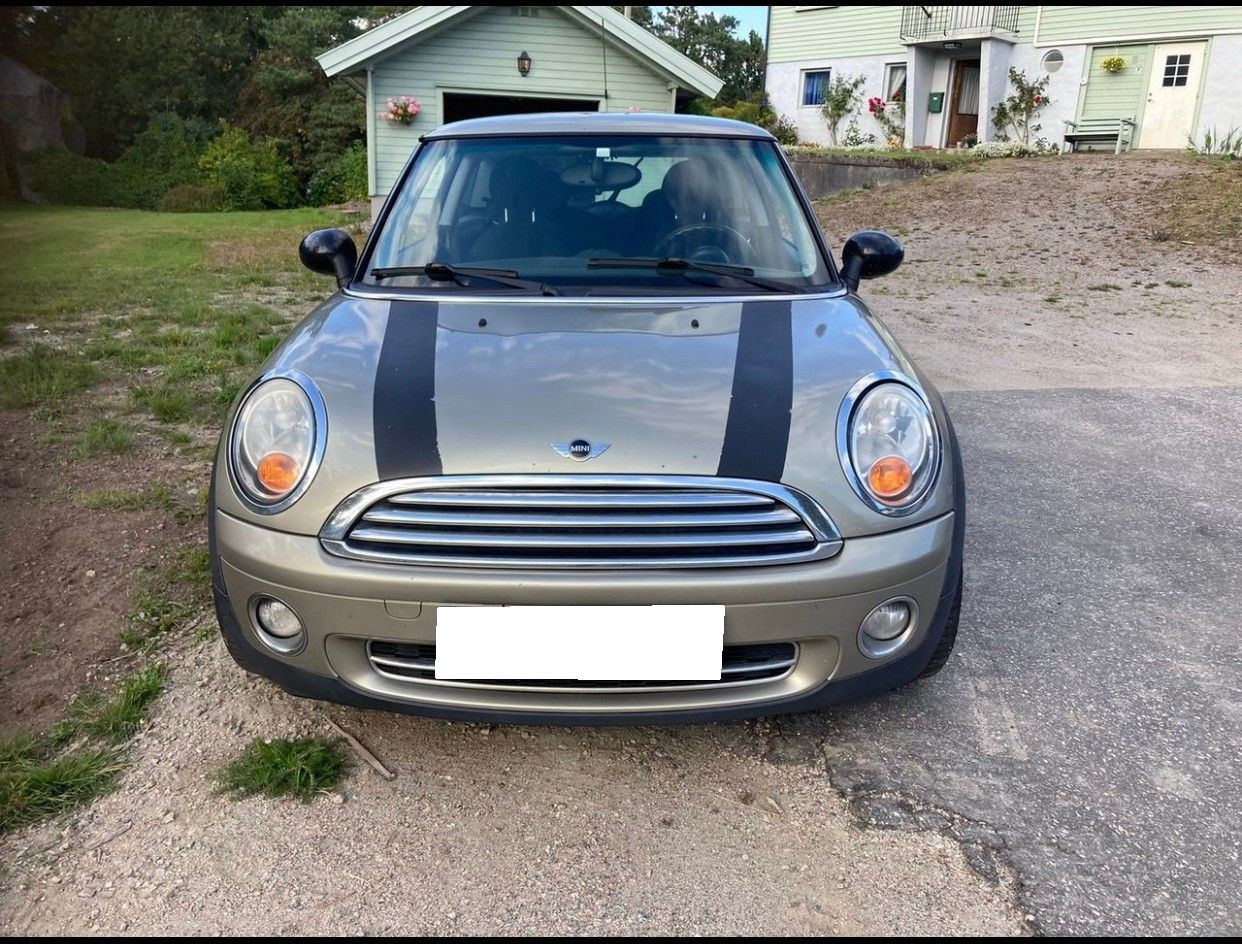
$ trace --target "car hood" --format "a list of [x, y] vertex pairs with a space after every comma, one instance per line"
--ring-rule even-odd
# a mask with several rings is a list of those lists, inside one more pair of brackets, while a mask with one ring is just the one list
[[[358, 488], [379, 480], [439, 474], [546, 473], [713, 475], [781, 482], [810, 494], [832, 515], [843, 534], [872, 532], [897, 526], [864, 508], [850, 490], [836, 456], [835, 427], [841, 400], [857, 379], [880, 368], [913, 372], [902, 352], [853, 296], [743, 300], [594, 302], [580, 299], [394, 300], [338, 296], [315, 311], [274, 354], [267, 368], [298, 369], [316, 381], [326, 405], [329, 431], [324, 463], [306, 495], [282, 516], [281, 527], [314, 534], [338, 502]], [[594, 457], [582, 462], [563, 455], [561, 448], [577, 439], [592, 443]]]

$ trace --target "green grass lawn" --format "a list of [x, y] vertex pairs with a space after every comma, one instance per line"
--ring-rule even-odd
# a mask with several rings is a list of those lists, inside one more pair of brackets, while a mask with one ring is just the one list
[[345, 222], [339, 213], [312, 209], [250, 213], [170, 214], [123, 210], [10, 206], [0, 210], [0, 247], [7, 262], [0, 274], [0, 327], [6, 344], [22, 343], [28, 349], [0, 360], [0, 407], [56, 406], [65, 396], [110, 379], [127, 385], [132, 409], [165, 424], [212, 421], [229, 402], [242, 378], [270, 352], [294, 318], [333, 289], [330, 281], [303, 270], [296, 257], [299, 240], [309, 230]]
[[[332, 211], [306, 210], [221, 214], [167, 214], [126, 210], [0, 206], [0, 244], [6, 263], [0, 271], [0, 409], [30, 409], [44, 424], [43, 438], [64, 461], [99, 470], [131, 453], [147, 471], [135, 479], [100, 474], [100, 487], [66, 496], [84, 510], [83, 527], [109, 527], [99, 515], [157, 509], [167, 516], [167, 545], [135, 573], [129, 590], [129, 614], [116, 629], [128, 673], [114, 687], [81, 693], [49, 732], [19, 734], [0, 742], [0, 833], [54, 816], [112, 790], [128, 762], [127, 743], [165, 683], [159, 650], [171, 636], [201, 642], [209, 598], [209, 566], [202, 530], [209, 462], [220, 426], [232, 397], [294, 324], [334, 288], [332, 280], [306, 272], [296, 257], [299, 241], [308, 230], [353, 222]], [[344, 765], [336, 749], [297, 744], [292, 754], [273, 757], [230, 787], [234, 790], [290, 791], [306, 797], [335, 783]], [[63, 489], [56, 462], [47, 463], [45, 485]]]

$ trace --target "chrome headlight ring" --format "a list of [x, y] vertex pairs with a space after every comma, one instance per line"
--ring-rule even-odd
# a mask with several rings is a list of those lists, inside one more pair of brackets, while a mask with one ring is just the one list
[[[836, 437], [838, 458], [844, 474], [852, 489], [869, 508], [888, 517], [902, 517], [912, 514], [924, 505], [938, 481], [943, 453], [941, 436], [930, 402], [922, 388], [914, 379], [898, 371], [886, 369], [870, 373], [855, 383], [845, 395], [838, 411]], [[922, 415], [917, 418], [927, 445], [927, 456], [914, 473], [912, 490], [893, 500], [886, 500], [873, 493], [864, 482], [865, 472], [857, 468], [852, 447], [854, 421], [865, 398], [877, 387], [885, 384], [898, 384], [922, 406]]]
[[[307, 490], [321, 465], [325, 450], [328, 426], [325, 402], [312, 379], [299, 370], [289, 368], [266, 372], [254, 381], [241, 399], [229, 429], [227, 444], [227, 465], [232, 486], [240, 501], [250, 510], [263, 515], [276, 514], [292, 506]], [[248, 475], [239, 466], [239, 435], [245, 434], [242, 424], [247, 418], [247, 409], [261, 392], [264, 385], [277, 380], [287, 381], [298, 388], [305, 397], [309, 408], [310, 440], [296, 484], [288, 491], [271, 500], [265, 500], [255, 483], [247, 484]]]

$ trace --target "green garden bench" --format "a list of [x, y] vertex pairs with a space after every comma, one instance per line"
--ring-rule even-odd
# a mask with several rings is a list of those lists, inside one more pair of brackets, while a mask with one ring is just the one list
[[1067, 153], [1073, 151], [1079, 143], [1106, 143], [1115, 142], [1115, 155], [1131, 148], [1136, 123], [1132, 118], [1122, 117], [1120, 118], [1089, 118], [1076, 121], [1066, 120], [1067, 129], [1064, 137]]

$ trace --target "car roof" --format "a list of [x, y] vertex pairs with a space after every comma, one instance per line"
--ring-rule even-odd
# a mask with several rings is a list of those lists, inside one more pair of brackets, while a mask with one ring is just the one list
[[444, 125], [426, 134], [424, 139], [475, 136], [566, 135], [597, 134], [629, 134], [675, 136], [709, 136], [773, 140], [772, 135], [763, 128], [749, 123], [727, 119], [695, 115], [652, 113], [561, 112], [497, 116], [465, 120]]

